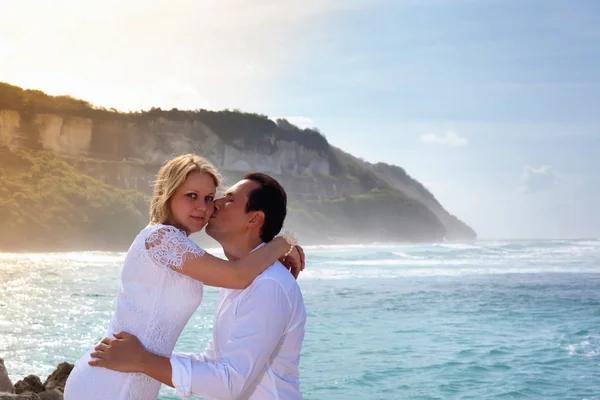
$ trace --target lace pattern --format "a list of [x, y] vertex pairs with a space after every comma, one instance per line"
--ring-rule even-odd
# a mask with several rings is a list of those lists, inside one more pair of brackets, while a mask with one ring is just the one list
[[187, 237], [184, 232], [172, 226], [161, 225], [160, 227], [149, 234], [145, 242], [146, 248], [150, 256], [154, 263], [160, 266], [166, 266], [172, 269], [181, 269], [185, 261], [192, 257], [202, 257], [206, 252], [198, 246]]
[[[189, 257], [201, 257], [206, 252], [189, 239], [184, 232], [174, 227], [165, 225], [153, 225], [142, 230], [132, 244], [125, 259], [115, 312], [108, 326], [104, 336], [109, 336], [114, 332], [125, 331], [137, 336], [145, 348], [154, 353], [165, 356], [170, 355], [183, 329], [201, 302], [203, 294], [203, 283], [177, 272]], [[156, 400], [160, 389], [160, 383], [142, 374], [125, 374], [87, 365], [91, 349], [76, 364], [66, 384], [64, 396], [65, 400]]]

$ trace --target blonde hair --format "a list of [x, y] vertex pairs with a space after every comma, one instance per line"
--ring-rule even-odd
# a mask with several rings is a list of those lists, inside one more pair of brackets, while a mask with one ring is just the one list
[[151, 202], [150, 211], [150, 225], [166, 223], [171, 216], [170, 205], [170, 200], [179, 187], [191, 172], [201, 172], [209, 174], [213, 179], [216, 187], [218, 187], [222, 179], [218, 171], [209, 161], [204, 158], [194, 154], [184, 154], [172, 159], [162, 166], [158, 173], [154, 186], [154, 194]]

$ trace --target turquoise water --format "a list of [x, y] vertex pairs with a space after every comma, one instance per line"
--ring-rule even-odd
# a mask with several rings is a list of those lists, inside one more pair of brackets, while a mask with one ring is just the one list
[[[308, 314], [307, 329], [301, 362], [302, 389], [306, 399], [600, 399], [600, 241], [522, 241], [400, 245], [332, 246], [307, 248], [308, 267], [299, 280], [303, 291]], [[32, 373], [44, 378], [62, 361], [74, 361], [101, 335], [113, 309], [123, 253], [93, 253], [30, 254], [0, 254], [0, 351], [13, 381]], [[211, 332], [218, 291], [209, 287], [203, 304], [188, 325], [177, 347], [180, 351], [200, 351], [206, 343]], [[177, 399], [170, 387], [162, 390], [161, 399]]]

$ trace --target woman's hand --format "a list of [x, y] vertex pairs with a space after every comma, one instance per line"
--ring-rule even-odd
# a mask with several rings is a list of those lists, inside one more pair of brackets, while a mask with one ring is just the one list
[[279, 260], [292, 274], [296, 280], [301, 272], [305, 269], [305, 259], [304, 252], [301, 246], [296, 246], [293, 250], [287, 257], [283, 257]]

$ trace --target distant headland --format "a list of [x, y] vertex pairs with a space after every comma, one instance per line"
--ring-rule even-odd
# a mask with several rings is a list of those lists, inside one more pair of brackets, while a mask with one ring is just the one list
[[425, 187], [400, 167], [381, 163], [371, 164], [331, 146], [318, 129], [301, 129], [284, 119], [272, 120], [263, 115], [228, 110], [220, 111], [198, 110], [193, 111], [152, 109], [147, 111], [126, 113], [96, 107], [85, 101], [66, 96], [51, 96], [37, 90], [26, 90], [0, 82], [0, 251], [126, 250], [136, 233], [148, 222], [148, 205], [152, 179], [162, 163], [176, 154], [193, 152], [208, 158], [222, 173], [226, 184], [232, 184], [249, 170], [269, 173], [281, 182], [289, 195], [289, 213], [285, 224], [302, 235], [304, 243], [345, 243], [349, 242], [469, 240], [477, 238], [474, 230], [446, 210]]

